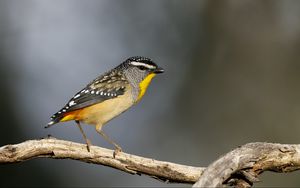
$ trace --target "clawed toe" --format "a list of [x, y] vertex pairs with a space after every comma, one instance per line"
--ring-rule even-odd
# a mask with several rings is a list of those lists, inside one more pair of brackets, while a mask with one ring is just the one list
[[122, 151], [121, 147], [116, 147], [113, 153], [113, 157], [114, 159], [116, 155], [122, 152]]

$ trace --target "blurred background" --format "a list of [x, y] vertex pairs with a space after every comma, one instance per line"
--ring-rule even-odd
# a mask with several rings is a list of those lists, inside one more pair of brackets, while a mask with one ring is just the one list
[[[0, 0], [0, 110], [1, 124], [0, 141], [2, 145], [45, 137], [49, 134], [57, 138], [84, 143], [80, 132], [73, 122], [60, 124], [50, 129], [43, 128], [51, 115], [61, 108], [78, 91], [98, 75], [116, 66], [130, 56], [142, 55], [151, 58], [166, 70], [165, 74], [156, 76], [142, 101], [104, 127], [104, 131], [129, 153], [166, 161], [195, 166], [207, 166], [221, 155], [242, 144], [259, 141], [287, 143], [300, 143], [300, 52], [300, 0], [281, 0], [237, 0], [217, 1], [201, 0], [191, 1], [169, 0], [162, 1], [130, 0], [125, 1], [107, 0], [63, 0], [59, 1], [43, 0]], [[163, 183], [145, 176], [134, 176], [107, 167], [68, 160], [35, 159], [19, 164], [0, 166], [1, 185], [6, 186], [176, 186], [180, 185]], [[289, 174], [278, 174], [269, 172], [263, 174], [257, 186], [300, 186], [300, 171]], [[83, 127], [94, 145], [112, 148], [90, 126]]]

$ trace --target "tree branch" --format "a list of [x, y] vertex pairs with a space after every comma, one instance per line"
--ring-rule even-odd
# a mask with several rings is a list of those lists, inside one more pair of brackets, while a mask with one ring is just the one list
[[188, 166], [136, 156], [122, 152], [117, 154], [113, 159], [113, 151], [111, 150], [95, 146], [91, 146], [91, 152], [87, 152], [86, 145], [68, 141], [51, 138], [37, 140], [30, 140], [17, 144], [0, 147], [0, 164], [18, 163], [38, 157], [60, 159], [71, 159], [90, 163], [99, 164], [115, 168], [131, 174], [143, 174], [161, 180], [168, 182], [183, 183], [195, 183], [193, 187], [218, 187], [228, 185], [234, 185], [238, 187], [251, 187], [253, 183], [258, 181], [258, 177], [263, 171], [286, 172], [291, 172], [300, 169], [300, 145], [275, 144], [269, 143], [250, 143], [240, 147], [226, 154], [211, 164], [206, 168]]
[[111, 150], [95, 146], [91, 146], [91, 151], [88, 152], [85, 144], [81, 144], [73, 142], [61, 140], [53, 138], [44, 138], [46, 139], [34, 140], [30, 140], [17, 144], [4, 146], [0, 148], [0, 164], [16, 163], [21, 162], [35, 158], [39, 158], [70, 159], [77, 160], [89, 163], [99, 164], [115, 168], [131, 174], [144, 174], [156, 179], [169, 182], [184, 183], [193, 183], [197, 181], [205, 168], [186, 166], [168, 162], [154, 160], [154, 159], [145, 158], [129, 154], [122, 152], [117, 154], [115, 158], [113, 158], [113, 150]]
[[208, 166], [201, 176], [197, 183], [194, 184], [194, 187], [220, 187], [226, 185], [234, 185], [238, 187], [251, 187], [253, 183], [258, 181], [258, 175], [265, 171], [284, 172], [291, 172], [300, 169], [300, 145], [275, 144], [271, 143], [262, 143], [258, 142], [256, 143], [250, 143], [231, 151], [220, 158]]

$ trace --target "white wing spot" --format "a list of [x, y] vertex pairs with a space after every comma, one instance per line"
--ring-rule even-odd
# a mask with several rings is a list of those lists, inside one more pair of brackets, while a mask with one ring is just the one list
[[65, 109], [68, 109], [70, 107], [66, 106]]
[[79, 96], [80, 98], [80, 94], [78, 94], [74, 96], [74, 99], [78, 98]]
[[73, 101], [70, 101], [69, 103], [69, 107], [70, 106], [77, 104]]
[[94, 89], [92, 92], [91, 90], [91, 94], [94, 94], [95, 93]]
[[101, 91], [100, 95], [103, 95], [103, 91]]
[[85, 92], [85, 90], [82, 90], [81, 93]]
[[103, 95], [106, 96], [106, 93], [104, 91]]
[[98, 95], [100, 92], [101, 91], [97, 91], [96, 94]]
[[108, 93], [107, 96], [110, 96], [110, 93]]
[[66, 110], [64, 109], [61, 111], [66, 112]]
[[59, 111], [58, 114], [61, 114], [61, 111]]
[[85, 90], [85, 93], [89, 93], [89, 90]]

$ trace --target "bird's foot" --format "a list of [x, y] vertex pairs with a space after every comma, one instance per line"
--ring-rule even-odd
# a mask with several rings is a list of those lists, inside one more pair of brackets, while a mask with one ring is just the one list
[[116, 146], [116, 147], [113, 153], [113, 157], [114, 159], [116, 155], [122, 152], [122, 148], [120, 146]]
[[92, 145], [90, 140], [88, 139], [87, 138], [86, 143], [87, 151], [90, 152], [90, 149], [91, 145]]

